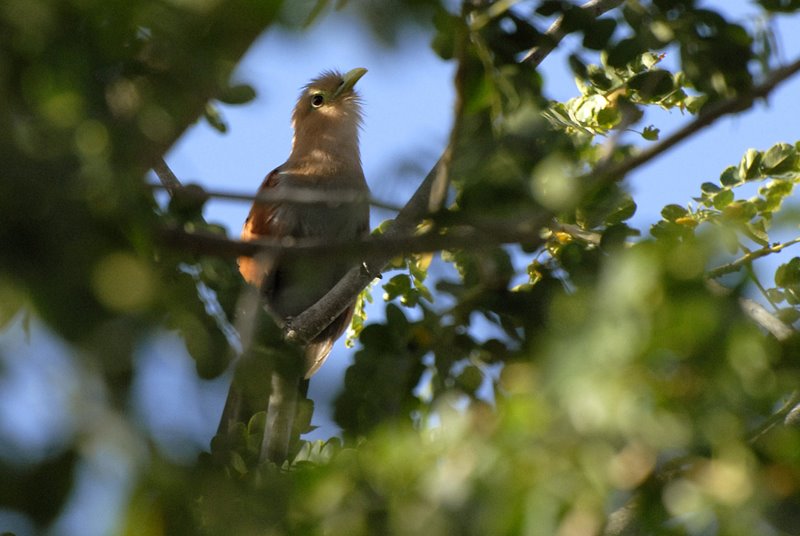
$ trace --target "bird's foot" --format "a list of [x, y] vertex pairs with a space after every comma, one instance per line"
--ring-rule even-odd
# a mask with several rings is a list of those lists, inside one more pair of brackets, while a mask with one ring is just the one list
[[293, 317], [287, 317], [283, 320], [282, 327], [283, 335], [285, 340], [291, 343], [295, 343], [300, 342], [300, 335], [297, 330], [293, 326]]

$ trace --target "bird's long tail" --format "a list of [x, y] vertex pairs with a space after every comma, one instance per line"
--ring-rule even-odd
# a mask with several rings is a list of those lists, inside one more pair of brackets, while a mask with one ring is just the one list
[[222, 438], [228, 438], [239, 423], [247, 427], [252, 416], [266, 410], [263, 435], [259, 455], [259, 462], [269, 461], [280, 465], [286, 461], [298, 443], [301, 434], [309, 430], [313, 404], [306, 396], [310, 377], [324, 362], [331, 350], [334, 341], [344, 332], [353, 314], [354, 307], [350, 306], [303, 349], [283, 345], [274, 332], [271, 339], [268, 333], [268, 326], [274, 326], [271, 320], [255, 324], [247, 350], [238, 363], [218, 428], [217, 435]]
[[263, 434], [259, 456], [259, 462], [269, 461], [280, 465], [287, 460], [301, 433], [305, 431], [309, 423], [311, 402], [306, 396], [309, 381], [303, 379], [298, 375], [284, 374], [276, 370], [270, 374], [269, 379], [263, 378], [260, 391], [264, 393], [264, 385], [269, 383], [270, 389], [266, 400], [260, 395], [256, 401], [247, 391], [250, 378], [243, 380], [236, 378], [230, 388], [218, 429], [217, 435], [223, 438], [227, 437], [235, 427], [236, 423], [241, 423], [246, 426], [250, 418], [259, 411], [266, 411]]
[[261, 446], [260, 461], [268, 460], [279, 464], [287, 459], [293, 435], [295, 435], [295, 427], [298, 411], [298, 404], [301, 391], [301, 379], [297, 376], [288, 378], [281, 374], [274, 372], [271, 379], [271, 390], [267, 407], [266, 422]]

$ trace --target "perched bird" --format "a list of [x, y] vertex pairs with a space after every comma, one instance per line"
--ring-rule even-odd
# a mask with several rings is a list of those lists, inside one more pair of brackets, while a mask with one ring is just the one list
[[[360, 99], [353, 86], [368, 71], [358, 67], [343, 75], [334, 71], [325, 72], [304, 87], [292, 115], [293, 137], [291, 153], [288, 160], [267, 175], [257, 193], [273, 192], [283, 200], [291, 193], [291, 200], [254, 203], [243, 227], [241, 239], [249, 241], [265, 238], [316, 239], [327, 242], [354, 239], [369, 232], [368, 188], [362, 169], [359, 146], [359, 131], [362, 119]], [[240, 257], [239, 268], [244, 279], [259, 290], [266, 306], [277, 317], [285, 319], [299, 315], [323, 297], [352, 267], [352, 259], [283, 259], [279, 256]], [[335, 340], [341, 336], [352, 318], [354, 304], [352, 304], [304, 348], [303, 378], [284, 378], [273, 372], [265, 435], [262, 446], [262, 458], [281, 463], [286, 456], [298, 394], [305, 395], [306, 380], [318, 370], [329, 354]], [[235, 382], [231, 388], [220, 425], [220, 433], [236, 422], [248, 419], [253, 408], [243, 408], [242, 397]], [[304, 192], [314, 195], [313, 202], [301, 203]], [[359, 199], [356, 203], [334, 201], [347, 196]], [[320, 198], [330, 198], [331, 202], [320, 203]]]

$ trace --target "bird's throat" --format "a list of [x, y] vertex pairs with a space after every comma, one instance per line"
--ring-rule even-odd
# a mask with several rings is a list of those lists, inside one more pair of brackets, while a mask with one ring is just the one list
[[356, 171], [361, 173], [361, 162], [357, 134], [348, 136], [314, 136], [309, 140], [304, 136], [295, 138], [291, 155], [286, 164], [286, 170], [299, 175], [318, 176], [330, 175], [339, 176]]

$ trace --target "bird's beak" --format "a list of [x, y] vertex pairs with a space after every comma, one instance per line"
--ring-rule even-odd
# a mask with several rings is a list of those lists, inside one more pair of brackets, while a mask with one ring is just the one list
[[362, 77], [367, 73], [367, 69], [363, 68], [356, 68], [347, 72], [343, 77], [343, 83], [336, 91], [333, 96], [334, 100], [341, 95], [352, 89], [361, 77]]

